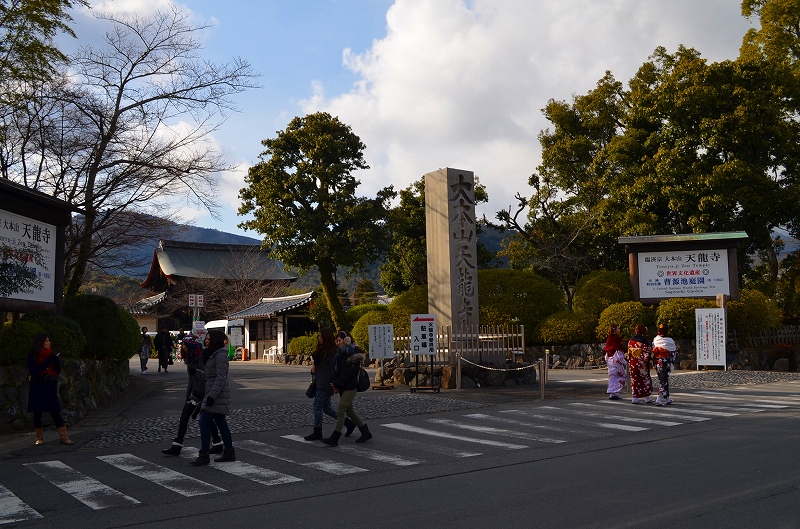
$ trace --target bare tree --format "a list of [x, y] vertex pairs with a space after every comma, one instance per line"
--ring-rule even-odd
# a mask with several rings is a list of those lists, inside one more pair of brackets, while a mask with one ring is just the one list
[[255, 74], [247, 62], [237, 57], [227, 64], [218, 65], [201, 59], [197, 35], [209, 26], [190, 24], [188, 16], [174, 7], [168, 12], [159, 12], [147, 18], [97, 15], [114, 26], [105, 36], [106, 49], [83, 48], [69, 60], [73, 70], [65, 73], [61, 81], [41, 86], [29, 104], [4, 119], [8, 131], [0, 157], [2, 176], [68, 201], [83, 211], [70, 235], [67, 259], [67, 295], [76, 294], [93, 264], [104, 269], [120, 253], [113, 250], [130, 244], [139, 234], [152, 238], [153, 227], [141, 224], [144, 214], [162, 217], [167, 201], [185, 200], [215, 212], [213, 186], [218, 172], [233, 168], [214, 150], [211, 137], [229, 111], [236, 110], [230, 97], [254, 85]]

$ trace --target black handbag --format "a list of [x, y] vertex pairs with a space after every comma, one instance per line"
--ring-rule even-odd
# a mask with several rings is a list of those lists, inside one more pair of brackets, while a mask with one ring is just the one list
[[316, 384], [315, 379], [312, 375], [312, 379], [310, 383], [306, 392], [307, 397], [312, 398], [314, 398], [316, 394], [317, 389], [316, 388]]

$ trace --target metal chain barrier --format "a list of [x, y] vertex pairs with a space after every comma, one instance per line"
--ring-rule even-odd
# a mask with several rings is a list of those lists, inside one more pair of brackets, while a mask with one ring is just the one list
[[461, 360], [468, 363], [480, 368], [492, 371], [519, 371], [536, 367], [535, 363], [530, 365], [531, 366], [527, 366], [516, 368], [494, 368], [474, 363], [463, 357], [461, 357]]

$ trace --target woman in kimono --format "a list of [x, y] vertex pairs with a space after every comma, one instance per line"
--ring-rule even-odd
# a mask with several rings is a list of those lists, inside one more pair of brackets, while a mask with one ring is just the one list
[[651, 398], [652, 390], [652, 380], [650, 374], [651, 348], [646, 337], [647, 329], [643, 324], [637, 324], [634, 330], [634, 334], [629, 341], [627, 359], [629, 363], [632, 388], [632, 404], [638, 404], [642, 401], [638, 399], [645, 398], [645, 403], [651, 403], [655, 401]]
[[608, 332], [608, 337], [604, 348], [603, 349], [608, 370], [608, 375], [609, 379], [607, 392], [610, 400], [617, 400], [621, 399], [620, 393], [624, 388], [626, 380], [626, 374], [625, 367], [627, 364], [625, 357], [624, 347], [621, 340], [619, 325], [613, 323]]
[[653, 348], [652, 352], [655, 359], [655, 365], [660, 384], [656, 404], [660, 406], [673, 403], [673, 401], [669, 396], [669, 376], [674, 367], [677, 349], [674, 340], [668, 336], [669, 331], [667, 323], [661, 323], [658, 327], [658, 333], [653, 342]]

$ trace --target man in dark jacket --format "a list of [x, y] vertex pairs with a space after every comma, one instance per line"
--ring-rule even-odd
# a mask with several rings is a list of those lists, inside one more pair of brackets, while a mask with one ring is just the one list
[[167, 372], [168, 364], [172, 351], [173, 344], [171, 335], [168, 331], [166, 326], [162, 326], [160, 332], [155, 336], [154, 343], [158, 355], [159, 367], [159, 373], [163, 367], [165, 373]]

